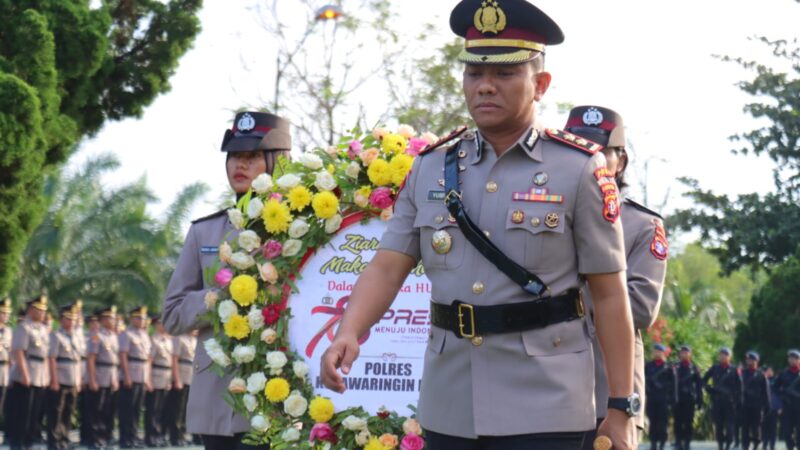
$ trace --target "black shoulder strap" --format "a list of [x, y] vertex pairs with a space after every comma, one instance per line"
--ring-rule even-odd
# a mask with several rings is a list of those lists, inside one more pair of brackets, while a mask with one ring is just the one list
[[459, 182], [459, 174], [457, 152], [459, 145], [454, 145], [446, 152], [444, 169], [445, 181], [445, 203], [450, 213], [455, 219], [460, 229], [470, 243], [487, 259], [512, 280], [521, 286], [523, 290], [533, 295], [542, 296], [548, 289], [545, 283], [536, 275], [530, 272], [512, 260], [494, 245], [468, 216], [465, 212], [461, 198], [461, 194], [458, 190]]

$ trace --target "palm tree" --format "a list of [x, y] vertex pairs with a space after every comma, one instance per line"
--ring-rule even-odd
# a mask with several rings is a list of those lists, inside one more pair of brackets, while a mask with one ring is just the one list
[[43, 222], [34, 232], [20, 261], [20, 275], [13, 292], [15, 298], [23, 299], [45, 290], [55, 304], [66, 303], [81, 297], [88, 308], [113, 304], [123, 309], [139, 304], [148, 304], [151, 308], [159, 305], [182, 244], [181, 226], [191, 207], [208, 189], [203, 183], [195, 183], [180, 191], [161, 220], [148, 215], [147, 206], [156, 200], [143, 179], [110, 190], [103, 186], [101, 177], [119, 167], [119, 162], [113, 155], [102, 155], [86, 162], [83, 167], [71, 175], [56, 174], [49, 176], [45, 183], [45, 191], [50, 207]]

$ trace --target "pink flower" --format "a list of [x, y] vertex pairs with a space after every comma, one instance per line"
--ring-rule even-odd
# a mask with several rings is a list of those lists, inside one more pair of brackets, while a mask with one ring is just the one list
[[381, 187], [374, 190], [371, 194], [369, 198], [370, 204], [374, 207], [382, 210], [392, 206], [393, 202], [391, 189], [385, 187]]
[[421, 436], [414, 434], [407, 434], [402, 440], [400, 444], [400, 450], [422, 450], [425, 445], [425, 441]]
[[356, 140], [352, 140], [349, 144], [348, 149], [348, 157], [352, 160], [356, 159], [356, 157], [360, 154], [363, 149], [363, 145], [360, 141]]
[[335, 444], [339, 441], [332, 427], [327, 423], [318, 423], [313, 426], [310, 435], [309, 442], [320, 441], [326, 441]]
[[273, 240], [269, 240], [262, 248], [262, 253], [265, 259], [274, 259], [282, 254], [282, 245], [279, 241]]
[[419, 138], [411, 138], [409, 142], [409, 146], [406, 151], [406, 154], [413, 156], [417, 156], [423, 148], [424, 149], [428, 145], [429, 145], [427, 141], [423, 139]]
[[367, 167], [376, 159], [377, 159], [380, 153], [380, 150], [374, 147], [373, 147], [363, 151], [359, 154], [360, 159], [361, 159], [364, 166]]
[[283, 198], [283, 195], [279, 193], [275, 193], [271, 194], [269, 199], [272, 200], [276, 200], [279, 202], [281, 202]]
[[216, 284], [220, 287], [224, 287], [228, 285], [231, 281], [233, 277], [233, 273], [231, 269], [227, 268], [222, 268], [217, 272], [215, 276], [215, 280]]

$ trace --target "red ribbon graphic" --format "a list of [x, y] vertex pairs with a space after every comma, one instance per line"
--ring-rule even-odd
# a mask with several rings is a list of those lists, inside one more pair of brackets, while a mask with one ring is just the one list
[[[321, 328], [310, 341], [306, 348], [306, 356], [311, 357], [320, 341], [325, 335], [332, 341], [334, 337], [334, 328], [340, 321], [344, 313], [346, 304], [349, 299], [349, 295], [341, 298], [337, 303], [335, 307], [323, 306], [317, 306], [312, 309], [312, 315], [319, 313], [333, 315]], [[363, 344], [369, 339], [370, 333], [369, 331], [359, 339], [359, 346]]]

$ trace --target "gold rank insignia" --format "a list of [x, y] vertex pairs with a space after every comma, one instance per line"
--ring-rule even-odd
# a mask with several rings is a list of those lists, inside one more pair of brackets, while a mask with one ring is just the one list
[[450, 234], [445, 230], [440, 230], [433, 233], [431, 245], [434, 251], [438, 254], [443, 255], [449, 253], [452, 247], [452, 238]]
[[476, 12], [474, 16], [474, 24], [477, 30], [483, 34], [490, 33], [498, 34], [505, 29], [507, 20], [505, 12], [500, 8], [497, 0], [488, 0], [482, 2], [481, 7]]
[[545, 225], [549, 228], [553, 229], [558, 227], [560, 220], [559, 215], [556, 213], [548, 213], [545, 218]]
[[511, 219], [512, 223], [516, 224], [520, 224], [524, 222], [525, 216], [524, 212], [521, 210], [514, 210], [512, 214]]

